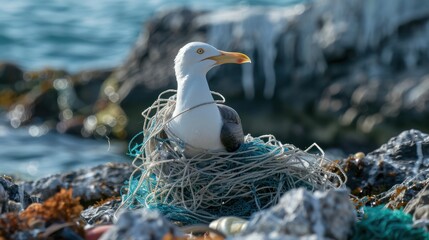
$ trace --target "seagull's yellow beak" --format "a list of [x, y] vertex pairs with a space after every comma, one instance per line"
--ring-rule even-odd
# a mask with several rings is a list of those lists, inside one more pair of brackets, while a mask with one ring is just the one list
[[246, 63], [251, 63], [251, 62], [250, 58], [246, 55], [242, 53], [236, 52], [231, 52], [219, 51], [222, 53], [219, 55], [206, 58], [207, 59], [214, 60], [216, 63], [216, 65], [219, 65], [227, 63], [241, 64]]

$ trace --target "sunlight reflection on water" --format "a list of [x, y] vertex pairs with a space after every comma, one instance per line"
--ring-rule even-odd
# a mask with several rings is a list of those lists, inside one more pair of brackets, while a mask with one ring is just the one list
[[5, 121], [0, 121], [0, 174], [5, 174], [16, 175], [20, 177], [33, 179], [57, 173], [95, 166], [103, 163], [112, 162], [125, 162], [131, 159], [125, 155], [125, 143], [114, 142], [109, 145], [108, 139], [102, 140], [83, 139], [78, 137], [50, 132], [49, 133], [46, 126], [38, 126], [34, 125], [15, 129], [8, 126], [4, 118], [0, 117]]

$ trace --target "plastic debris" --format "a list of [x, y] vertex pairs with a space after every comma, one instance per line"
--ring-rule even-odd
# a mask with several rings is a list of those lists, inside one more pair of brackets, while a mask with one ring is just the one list
[[[254, 212], [271, 207], [276, 204], [284, 193], [293, 188], [304, 187], [311, 190], [324, 190], [343, 186], [346, 177], [329, 171], [321, 165], [328, 162], [320, 148], [320, 154], [312, 154], [306, 151], [302, 151], [291, 144], [283, 144], [271, 135], [267, 135], [259, 137], [246, 136], [243, 145], [235, 152], [217, 152], [203, 151], [194, 157], [186, 157], [182, 151], [188, 146], [179, 139], [167, 138], [164, 131], [168, 128], [168, 122], [175, 105], [175, 90], [170, 90], [162, 93], [154, 104], [143, 112], [144, 119], [143, 132], [135, 137], [130, 143], [130, 154], [136, 157], [133, 163], [136, 169], [130, 178], [122, 195], [123, 205], [132, 208], [142, 208], [157, 209], [172, 221], [178, 221], [185, 224], [208, 223], [223, 216], [234, 216], [248, 219]], [[220, 102], [224, 102], [222, 95], [213, 92], [216, 98], [221, 98]], [[143, 137], [142, 142], [135, 142], [138, 137]]]

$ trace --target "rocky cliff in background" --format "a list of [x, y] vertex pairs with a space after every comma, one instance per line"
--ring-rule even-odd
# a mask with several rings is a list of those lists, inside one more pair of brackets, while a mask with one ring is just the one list
[[[95, 133], [99, 135], [112, 133], [119, 137], [130, 136], [141, 130], [141, 112], [152, 103], [160, 91], [176, 87], [173, 69], [173, 60], [179, 48], [189, 41], [205, 41], [223, 50], [244, 52], [252, 58], [252, 65], [234, 66], [222, 66], [209, 73], [211, 90], [220, 92], [227, 98], [227, 104], [237, 109], [241, 116], [245, 130], [255, 135], [271, 133], [284, 141], [304, 147], [314, 142], [327, 146], [341, 147], [346, 151], [365, 150], [383, 142], [404, 129], [415, 128], [428, 131], [429, 127], [425, 120], [429, 117], [429, 17], [429, 2], [391, 0], [387, 5], [384, 1], [358, 0], [319, 0], [312, 3], [284, 8], [240, 8], [211, 12], [205, 12], [180, 9], [159, 13], [145, 25], [137, 42], [124, 64], [112, 72], [93, 73], [83, 73], [72, 76], [65, 74], [53, 75], [50, 86], [45, 80], [39, 82], [39, 91], [31, 90], [33, 97], [22, 97], [17, 100], [30, 102], [39, 99], [31, 108], [32, 114], [22, 114], [26, 108], [16, 103], [9, 114], [14, 119], [24, 116], [26, 121], [48, 116], [60, 122], [56, 126], [64, 132], [82, 132], [87, 135]], [[27, 85], [33, 75], [21, 73]], [[14, 85], [8, 96], [14, 97], [14, 91], [24, 91]], [[0, 83], [11, 85], [6, 75]], [[58, 107], [54, 107], [49, 99], [58, 100]], [[8, 100], [3, 97], [2, 104], [7, 105]]]
[[[146, 89], [164, 90], [175, 86], [172, 64], [177, 50], [185, 43], [191, 41], [206, 41], [221, 49], [244, 52], [252, 58], [253, 65], [244, 65], [241, 69], [236, 66], [222, 66], [209, 75], [211, 88], [224, 94], [229, 104], [237, 108], [242, 117], [245, 129], [255, 134], [272, 133], [289, 142], [308, 144], [314, 141], [326, 144], [367, 144], [371, 142], [381, 143], [402, 129], [413, 127], [427, 129], [429, 77], [427, 67], [429, 63], [429, 27], [429, 4], [416, 1], [392, 1], [386, 6], [383, 1], [346, 1], [322, 0], [306, 5], [298, 5], [286, 8], [244, 8], [213, 12], [195, 12], [183, 10], [160, 14], [148, 24], [130, 57], [118, 72], [118, 80], [126, 85], [119, 90], [139, 93]], [[133, 83], [141, 87], [133, 89], [127, 85]]]

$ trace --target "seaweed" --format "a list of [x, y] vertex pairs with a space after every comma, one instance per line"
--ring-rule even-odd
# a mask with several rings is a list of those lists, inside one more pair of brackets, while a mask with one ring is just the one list
[[48, 199], [43, 203], [33, 203], [20, 213], [7, 213], [0, 216], [0, 239], [10, 239], [21, 232], [25, 232], [34, 239], [40, 239], [49, 237], [46, 233], [52, 234], [62, 229], [69, 228], [79, 235], [84, 237], [84, 230], [78, 219], [83, 208], [79, 201], [80, 197], [73, 198], [72, 193], [72, 189], [60, 189], [62, 190], [52, 197]]

